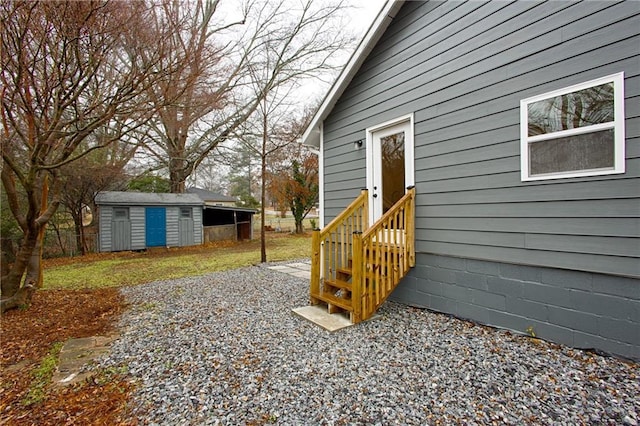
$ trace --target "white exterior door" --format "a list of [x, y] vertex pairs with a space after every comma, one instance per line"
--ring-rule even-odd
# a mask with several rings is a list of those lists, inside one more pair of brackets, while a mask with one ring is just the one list
[[407, 187], [414, 185], [414, 159], [413, 114], [367, 129], [367, 187], [370, 198], [370, 224], [374, 223], [405, 194]]

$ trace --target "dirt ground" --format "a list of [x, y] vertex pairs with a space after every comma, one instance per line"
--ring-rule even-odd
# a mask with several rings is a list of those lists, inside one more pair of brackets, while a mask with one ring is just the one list
[[27, 405], [24, 401], [31, 384], [34, 371], [56, 342], [64, 342], [70, 338], [76, 338], [107, 334], [112, 331], [119, 314], [124, 307], [122, 298], [117, 289], [71, 291], [67, 290], [46, 290], [36, 292], [30, 309], [9, 311], [1, 317], [0, 366], [0, 425], [111, 425], [134, 424], [123, 420], [126, 408], [126, 401], [134, 386], [117, 375], [106, 372], [102, 375], [66, 388], [47, 388], [44, 401]]

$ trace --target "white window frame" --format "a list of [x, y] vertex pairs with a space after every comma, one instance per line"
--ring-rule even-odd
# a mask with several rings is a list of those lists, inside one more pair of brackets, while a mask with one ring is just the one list
[[[607, 76], [524, 99], [520, 101], [521, 181], [532, 181], [580, 177], [625, 173], [625, 123], [624, 100], [624, 72]], [[612, 82], [614, 86], [614, 121], [588, 126], [532, 136], [528, 136], [528, 105], [535, 102]], [[614, 129], [614, 164], [613, 168], [593, 169], [532, 175], [530, 173], [529, 148], [530, 144], [537, 142], [605, 130], [606, 129]]]

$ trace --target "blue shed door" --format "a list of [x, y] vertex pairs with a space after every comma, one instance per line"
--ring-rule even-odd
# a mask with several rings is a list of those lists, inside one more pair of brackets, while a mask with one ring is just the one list
[[145, 213], [146, 235], [146, 247], [153, 247], [166, 246], [166, 209], [163, 207], [147, 207]]

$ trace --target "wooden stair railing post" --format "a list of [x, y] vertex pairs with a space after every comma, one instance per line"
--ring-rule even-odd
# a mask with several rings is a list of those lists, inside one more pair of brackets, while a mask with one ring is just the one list
[[321, 268], [320, 261], [321, 256], [320, 255], [321, 248], [320, 239], [320, 235], [321, 231], [318, 229], [314, 229], [312, 233], [312, 260], [311, 269], [310, 292], [310, 303], [314, 305], [320, 303], [320, 302], [315, 296], [319, 295], [320, 291], [320, 272]]
[[416, 191], [415, 186], [409, 186], [408, 189], [411, 195], [411, 199], [406, 213], [407, 218], [406, 219], [407, 226], [406, 227], [406, 243], [408, 246], [409, 267], [412, 268], [415, 266], [415, 221], [415, 205]]
[[354, 324], [362, 321], [362, 303], [363, 269], [364, 263], [363, 259], [362, 232], [357, 230], [353, 235], [352, 272], [352, 281], [351, 298], [353, 311], [351, 320]]
[[[327, 303], [329, 313], [348, 311], [353, 322], [361, 322], [363, 317], [364, 277], [364, 252], [362, 246], [362, 234], [368, 227], [369, 206], [367, 189], [363, 189], [358, 197], [326, 226], [321, 230], [314, 230], [312, 237], [312, 258], [310, 288], [310, 304]], [[354, 276], [349, 268], [355, 268], [358, 275], [357, 280], [361, 283], [356, 289], [355, 294], [351, 290], [352, 285], [348, 282], [349, 276], [353, 282]], [[356, 244], [361, 247], [357, 250], [353, 251]], [[357, 232], [359, 238], [354, 238]]]

